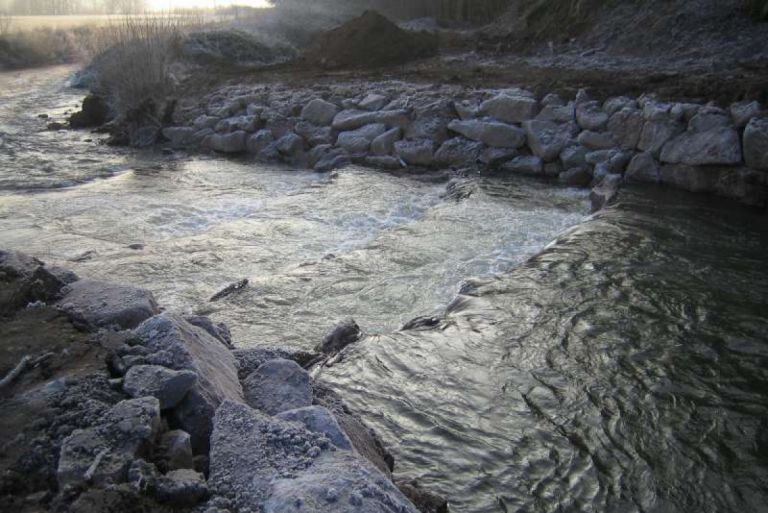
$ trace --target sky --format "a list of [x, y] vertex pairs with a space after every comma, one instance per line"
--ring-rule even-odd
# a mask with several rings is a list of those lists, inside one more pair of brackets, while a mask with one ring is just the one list
[[205, 8], [222, 7], [233, 4], [243, 5], [255, 7], [263, 7], [267, 5], [266, 0], [147, 0], [147, 4], [150, 9], [157, 10], [167, 10], [170, 8], [197, 8], [201, 7]]

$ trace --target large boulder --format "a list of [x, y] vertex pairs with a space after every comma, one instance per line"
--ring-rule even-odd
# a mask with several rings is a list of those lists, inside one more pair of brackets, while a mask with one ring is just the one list
[[327, 126], [319, 127], [304, 121], [299, 121], [294, 127], [295, 133], [302, 137], [310, 146], [314, 146], [333, 143], [333, 133], [331, 128]]
[[161, 409], [166, 409], [174, 407], [181, 401], [197, 380], [197, 374], [188, 370], [178, 371], [155, 365], [136, 365], [129, 369], [124, 378], [123, 388], [130, 396], [135, 398], [149, 396], [157, 398]]
[[768, 170], [768, 118], [753, 118], [746, 127], [744, 133], [744, 156], [746, 164], [753, 169], [764, 170]]
[[333, 130], [344, 131], [354, 130], [369, 124], [380, 123], [384, 124], [389, 128], [399, 127], [405, 129], [409, 123], [408, 112], [404, 110], [378, 111], [374, 112], [355, 110], [343, 110], [334, 117], [332, 124]]
[[489, 122], [474, 120], [461, 121], [457, 120], [453, 120], [448, 125], [449, 130], [457, 133], [469, 139], [481, 142], [489, 146], [507, 148], [519, 148], [525, 144], [525, 133], [521, 128], [508, 124], [496, 122]]
[[610, 116], [603, 111], [599, 103], [595, 101], [585, 101], [577, 104], [576, 109], [576, 119], [581, 129], [598, 131], [603, 129], [606, 125]]
[[257, 154], [264, 150], [274, 142], [274, 136], [271, 130], [263, 129], [249, 136], [246, 142], [246, 150], [250, 153]]
[[148, 450], [155, 440], [161, 424], [159, 401], [152, 397], [124, 400], [112, 407], [98, 425], [85, 429], [77, 429], [63, 440], [56, 474], [60, 489], [72, 485], [80, 485], [88, 483], [105, 484], [111, 481], [117, 483], [124, 481], [127, 477], [127, 471], [132, 461]]
[[394, 144], [402, 137], [402, 129], [398, 127], [395, 127], [374, 138], [370, 145], [371, 153], [376, 156], [382, 156], [391, 155], [394, 150]]
[[237, 130], [229, 133], [217, 133], [209, 135], [203, 140], [202, 145], [205, 149], [208, 149], [223, 153], [240, 153], [246, 151], [246, 144], [249, 134], [243, 130]]
[[302, 152], [304, 148], [304, 140], [294, 132], [290, 131], [275, 142], [276, 149], [283, 155], [290, 157], [295, 156]]
[[321, 99], [314, 99], [307, 104], [301, 111], [301, 118], [317, 126], [330, 126], [334, 118], [339, 112], [339, 108], [334, 104]]
[[287, 421], [298, 422], [304, 425], [309, 431], [326, 435], [331, 442], [338, 448], [344, 450], [353, 450], [352, 444], [348, 437], [341, 427], [331, 411], [323, 406], [314, 405], [306, 407], [284, 411], [274, 417]]
[[472, 165], [476, 163], [483, 148], [482, 143], [474, 141], [461, 137], [456, 137], [447, 140], [442, 144], [435, 154], [435, 160], [439, 165], [454, 166], [461, 166]]
[[644, 152], [649, 152], [658, 159], [665, 144], [685, 130], [685, 126], [681, 123], [672, 119], [661, 119], [648, 121], [644, 123], [637, 145], [638, 149]]
[[573, 137], [575, 127], [571, 124], [559, 124], [549, 121], [531, 120], [533, 121], [526, 121], [523, 125], [528, 146], [534, 154], [546, 162], [551, 162], [557, 159], [561, 152]]
[[519, 123], [532, 119], [536, 116], [538, 109], [538, 102], [533, 98], [527, 95], [515, 95], [501, 94], [481, 103], [479, 110], [481, 115], [491, 117], [506, 123]]
[[660, 166], [653, 156], [650, 152], [644, 152], [638, 154], [633, 157], [628, 166], [624, 175], [627, 182], [635, 182], [658, 183], [660, 180]]
[[372, 141], [379, 136], [385, 133], [387, 129], [385, 125], [380, 123], [367, 125], [355, 130], [342, 132], [338, 134], [337, 145], [345, 149], [351, 154], [363, 154], [369, 151]]
[[246, 402], [252, 407], [273, 415], [284, 411], [308, 406], [312, 404], [312, 384], [309, 374], [294, 361], [283, 359], [274, 359], [263, 364], [243, 381]]
[[188, 370], [197, 374], [197, 381], [184, 398], [173, 410], [173, 416], [177, 426], [191, 435], [193, 447], [197, 452], [207, 450], [211, 428], [211, 420], [216, 409], [223, 400], [243, 401], [243, 393], [238, 377], [234, 356], [224, 345], [204, 330], [190, 324], [181, 317], [170, 313], [164, 313], [147, 320], [134, 330], [134, 334], [151, 353], [145, 358], [149, 364], [161, 365], [176, 370]]
[[578, 143], [587, 148], [593, 150], [598, 150], [615, 148], [618, 144], [610, 132], [597, 132], [590, 130], [584, 130], [579, 135], [577, 139]]
[[707, 131], [688, 131], [678, 136], [665, 144], [661, 152], [660, 159], [663, 163], [693, 165], [731, 165], [740, 163], [742, 159], [741, 145], [738, 133], [732, 128], [726, 126]]
[[64, 295], [58, 303], [58, 307], [63, 311], [77, 324], [86, 329], [93, 330], [106, 327], [115, 326], [124, 329], [134, 328], [147, 319], [158, 313], [159, 309], [152, 293], [147, 290], [125, 285], [115, 284], [91, 280], [78, 280], [66, 286], [63, 290]]
[[635, 149], [639, 141], [644, 122], [641, 111], [631, 108], [624, 108], [610, 115], [607, 127], [621, 148], [628, 149]]
[[271, 417], [246, 405], [226, 400], [217, 410], [213, 419], [213, 428], [209, 458], [209, 485], [215, 494], [230, 500], [239, 511], [259, 511], [272, 490], [273, 482], [283, 476], [296, 475], [312, 465], [320, 455], [331, 450], [332, 445], [324, 434], [311, 432], [298, 423], [285, 421]]
[[409, 165], [428, 166], [432, 164], [434, 159], [434, 144], [432, 140], [426, 139], [418, 140], [403, 140], [397, 141], [394, 145], [394, 154]]

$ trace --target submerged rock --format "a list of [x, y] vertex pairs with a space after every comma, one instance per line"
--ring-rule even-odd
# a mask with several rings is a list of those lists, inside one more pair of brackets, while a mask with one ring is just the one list
[[324, 338], [322, 342], [315, 347], [315, 350], [326, 354], [333, 354], [337, 353], [349, 345], [358, 341], [362, 334], [361, 330], [353, 318], [347, 318], [338, 323], [331, 332]]
[[312, 386], [309, 374], [294, 361], [283, 359], [274, 359], [263, 364], [243, 381], [245, 400], [251, 406], [272, 415], [285, 411], [312, 405]]

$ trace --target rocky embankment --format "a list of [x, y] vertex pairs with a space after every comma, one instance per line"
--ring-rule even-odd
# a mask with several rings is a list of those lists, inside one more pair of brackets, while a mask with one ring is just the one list
[[0, 397], [4, 414], [0, 452], [0, 508], [4, 511], [150, 512], [193, 511], [202, 513], [289, 512], [425, 512], [448, 511], [445, 502], [420, 489], [415, 482], [392, 482], [393, 459], [376, 436], [333, 391], [315, 382], [305, 368], [359, 340], [361, 331], [352, 320], [342, 323], [317, 346], [317, 353], [266, 347], [235, 350], [227, 327], [204, 317], [186, 317], [161, 310], [150, 292], [138, 288], [83, 279], [66, 270], [47, 266], [28, 255], [0, 250]]
[[352, 163], [390, 170], [444, 169], [448, 168], [523, 174], [574, 186], [612, 188], [626, 182], [653, 183], [728, 197], [756, 206], [765, 206], [768, 193], [768, 117], [759, 102], [740, 102], [723, 109], [713, 104], [664, 102], [652, 95], [637, 98], [614, 97], [598, 102], [582, 90], [571, 100], [552, 94], [540, 98], [523, 89], [475, 89], [452, 85], [434, 86], [392, 82], [361, 82], [328, 86], [296, 87], [288, 85], [232, 86], [217, 91], [196, 102], [180, 102], [175, 125], [162, 131], [172, 147], [208, 150], [228, 154], [253, 154], [264, 161], [280, 161], [325, 172]]

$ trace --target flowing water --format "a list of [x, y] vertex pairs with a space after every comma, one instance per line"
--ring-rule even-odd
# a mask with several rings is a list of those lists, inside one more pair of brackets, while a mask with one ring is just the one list
[[[396, 454], [398, 474], [417, 479], [450, 498], [455, 512], [683, 512], [764, 511], [768, 498], [768, 264], [768, 224], [763, 214], [709, 198], [654, 190], [624, 190], [619, 204], [590, 217], [584, 192], [511, 178], [473, 178], [459, 182], [468, 197], [449, 194], [446, 184], [349, 167], [332, 176], [244, 161], [119, 151], [95, 143], [87, 132], [46, 132], [40, 112], [59, 116], [80, 97], [62, 86], [65, 68], [0, 76], [0, 246], [23, 250], [89, 277], [130, 283], [151, 289], [166, 308], [206, 314], [229, 323], [238, 345], [284, 345], [311, 349], [340, 317], [353, 316], [368, 334], [339, 364], [323, 369], [318, 378], [334, 387], [376, 428]], [[244, 277], [251, 283], [243, 292], [217, 302], [207, 301], [219, 289]], [[406, 321], [425, 314], [438, 317], [437, 325], [400, 331]]]

